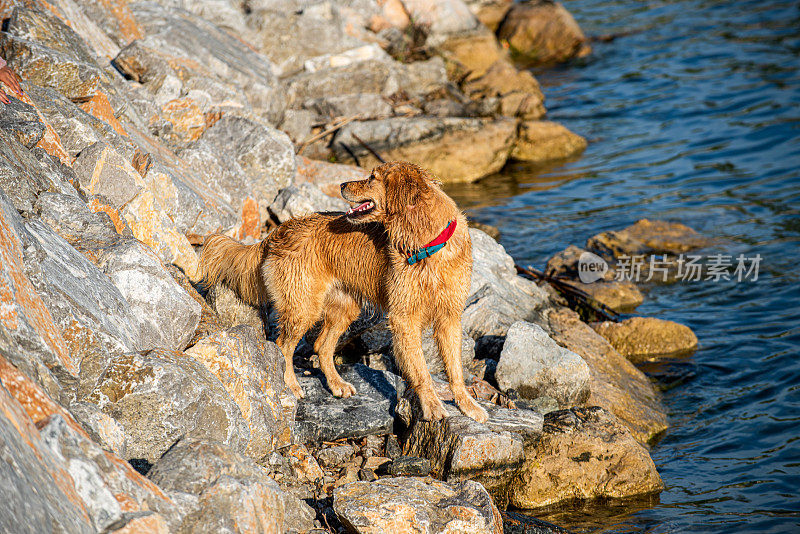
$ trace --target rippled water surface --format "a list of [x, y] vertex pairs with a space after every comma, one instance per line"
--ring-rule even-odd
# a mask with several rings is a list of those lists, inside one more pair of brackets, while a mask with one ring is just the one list
[[717, 240], [713, 250], [736, 256], [761, 254], [763, 260], [757, 282], [683, 282], [646, 288], [647, 300], [636, 312], [689, 324], [700, 338], [700, 349], [689, 359], [649, 369], [656, 377], [666, 369], [684, 379], [663, 394], [672, 425], [651, 452], [667, 487], [659, 498], [557, 511], [545, 517], [580, 531], [717, 532], [800, 532], [800, 275], [800, 3], [787, 1], [626, 1], [575, 0], [564, 2], [588, 35], [625, 34], [612, 41], [594, 43], [594, 55], [577, 63], [536, 73], [545, 90], [550, 118], [589, 138], [589, 149], [575, 161], [538, 169], [518, 167], [474, 185], [451, 187], [449, 192], [478, 220], [500, 227], [502, 242], [519, 263], [541, 267], [552, 254], [602, 231], [619, 229], [643, 217], [680, 221]]

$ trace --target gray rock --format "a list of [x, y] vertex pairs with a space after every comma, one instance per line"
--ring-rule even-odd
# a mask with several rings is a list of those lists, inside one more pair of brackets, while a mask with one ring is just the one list
[[305, 109], [291, 109], [285, 111], [283, 120], [280, 125], [279, 129], [287, 134], [293, 143], [299, 145], [311, 136], [312, 128], [318, 121], [318, 113]]
[[486, 424], [479, 423], [463, 415], [451, 401], [444, 404], [449, 416], [439, 421], [423, 421], [418, 404], [410, 395], [406, 395], [398, 408], [401, 419], [408, 427], [404, 449], [405, 454], [427, 458], [431, 463], [431, 469], [435, 476], [450, 482], [468, 479], [477, 480], [492, 493], [500, 494], [522, 465], [525, 458], [525, 451], [538, 440], [542, 429], [542, 415], [526, 410], [510, 410], [484, 402], [480, 403], [488, 411], [489, 419]]
[[126, 458], [144, 459], [153, 463], [179, 439], [184, 436], [218, 441], [238, 451], [244, 451], [250, 440], [250, 431], [239, 408], [219, 381], [200, 363], [190, 356], [174, 351], [156, 349], [145, 354], [127, 354], [114, 357], [85, 400], [96, 404], [119, 423], [130, 437]]
[[397, 66], [392, 61], [378, 60], [368, 60], [356, 64], [352, 64], [311, 73], [305, 72], [291, 77], [285, 80], [288, 107], [299, 107], [309, 100], [326, 99], [332, 95], [359, 94], [376, 94], [388, 97], [401, 89]]
[[16, 8], [13, 13], [0, 37], [0, 52], [12, 68], [24, 79], [38, 85], [55, 89], [71, 99], [79, 99], [93, 96], [98, 89], [102, 73], [84, 42], [70, 27], [53, 15], [42, 11], [24, 8]]
[[102, 412], [97, 405], [82, 401], [73, 401], [69, 407], [69, 412], [82, 427], [93, 441], [105, 449], [121, 457], [126, 457], [129, 438], [120, 424], [110, 416]]
[[501, 390], [515, 389], [523, 398], [535, 399], [541, 396], [549, 396], [556, 400], [561, 408], [571, 407], [584, 403], [589, 397], [591, 372], [585, 361], [577, 354], [556, 344], [540, 326], [522, 321], [513, 324], [509, 329], [496, 371], [496, 379]]
[[0, 182], [0, 187], [10, 199], [16, 209], [26, 215], [31, 215], [33, 211], [33, 206], [39, 194], [45, 191], [59, 192], [67, 195], [78, 196], [75, 190], [68, 181], [75, 176], [67, 168], [55, 163], [41, 148], [28, 149], [19, 141], [20, 135], [24, 138], [26, 134], [19, 128], [15, 129], [12, 125], [9, 129], [0, 128]]
[[350, 532], [362, 534], [377, 532], [415, 532], [438, 533], [451, 532], [491, 534], [503, 534], [501, 515], [486, 490], [477, 482], [472, 481], [450, 484], [434, 480], [429, 482], [416, 478], [399, 477], [382, 479], [374, 482], [354, 482], [335, 489], [333, 507], [338, 517]]
[[180, 527], [182, 532], [253, 532], [252, 528], [268, 532], [304, 532], [313, 528], [314, 513], [309, 506], [291, 495], [282, 491], [261, 466], [219, 443], [201, 440], [186, 439], [178, 442], [157, 461], [148, 473], [148, 477], [172, 495], [183, 494], [189, 498], [182, 499], [190, 505]]
[[9, 104], [4, 105], [2, 114], [0, 114], [0, 128], [4, 131], [12, 133], [22, 145], [31, 150], [45, 134], [45, 127], [40, 120], [36, 111], [33, 107], [11, 96]]
[[303, 183], [298, 186], [293, 184], [281, 190], [268, 209], [276, 218], [281, 223], [293, 218], [300, 217], [318, 212], [344, 212], [350, 207], [343, 199], [327, 196], [315, 185], [311, 183]]
[[229, 146], [223, 149], [204, 140], [200, 140], [177, 152], [178, 156], [191, 168], [197, 179], [226, 203], [237, 213], [241, 211], [242, 204], [251, 194], [247, 176]]
[[111, 280], [130, 305], [132, 311], [140, 326], [142, 348], [152, 348], [161, 347], [179, 350], [185, 348], [188, 342], [193, 336], [200, 319], [201, 307], [189, 294], [180, 287], [166, 270], [161, 262], [150, 249], [135, 239], [121, 240], [112, 246], [96, 251], [96, 263]]
[[239, 407], [250, 429], [250, 440], [244, 454], [256, 460], [260, 460], [276, 449], [292, 444], [292, 431], [297, 401], [284, 382], [284, 358], [277, 346], [262, 339], [253, 328], [243, 325], [226, 330], [218, 331], [200, 340], [185, 353], [204, 365], [222, 384]]
[[211, 306], [217, 314], [221, 324], [227, 327], [233, 327], [239, 325], [249, 325], [259, 334], [263, 335], [266, 339], [270, 339], [269, 322], [264, 320], [267, 316], [267, 310], [254, 307], [241, 300], [234, 291], [221, 284], [209, 288], [206, 298]]
[[44, 442], [30, 419], [4, 386], [0, 383], [0, 405], [3, 409], [0, 413], [0, 454], [4, 459], [0, 464], [0, 476], [4, 482], [0, 486], [0, 499], [4, 503], [0, 515], [0, 530], [7, 532], [18, 532], [22, 534], [35, 534], [54, 531], [81, 533], [97, 532], [80, 506], [68, 497], [74, 496], [74, 489], [60, 482], [63, 464]]
[[401, 456], [394, 459], [388, 469], [389, 474], [393, 476], [426, 476], [430, 473], [431, 467], [430, 462], [427, 458], [423, 458], [411, 456]]
[[345, 444], [325, 448], [319, 451], [316, 456], [317, 459], [322, 466], [330, 468], [337, 467], [345, 464], [351, 458], [354, 453], [354, 449], [352, 446]]
[[225, 116], [205, 132], [202, 139], [223, 150], [232, 152], [248, 178], [248, 186], [261, 207], [262, 220], [266, 215], [266, 208], [275, 198], [279, 190], [289, 185], [294, 178], [297, 170], [293, 146], [287, 135], [277, 130], [240, 117]]
[[373, 93], [362, 93], [358, 94], [334, 94], [321, 98], [308, 99], [303, 105], [307, 110], [313, 110], [317, 115], [326, 120], [331, 120], [341, 117], [351, 117], [356, 116], [361, 120], [383, 119], [393, 116], [393, 108], [382, 95]]
[[342, 378], [355, 386], [358, 394], [346, 399], [334, 397], [324, 385], [322, 377], [314, 376], [299, 376], [298, 379], [306, 397], [298, 400], [295, 431], [298, 442], [334, 441], [339, 439], [388, 434], [392, 429], [394, 421], [394, 409], [397, 402], [398, 394], [402, 395], [405, 385], [401, 378], [391, 373], [373, 370], [361, 364], [338, 369]]
[[121, 233], [118, 233], [109, 215], [102, 211], [95, 212], [89, 209], [86, 203], [77, 196], [71, 196], [58, 193], [43, 192], [39, 196], [34, 207], [35, 213], [39, 216], [40, 220], [49, 226], [69, 243], [80, 248], [80, 243], [89, 241], [103, 244], [116, 242], [121, 236], [132, 237], [131, 229], [125, 224]]
[[177, 510], [171, 502], [162, 496], [158, 490], [141, 483], [133, 473], [133, 469], [101, 449], [98, 445], [76, 430], [60, 415], [52, 415], [40, 431], [44, 443], [50, 448], [59, 462], [60, 467], [66, 471], [75, 483], [75, 491], [82, 501], [95, 529], [100, 532], [110, 527], [123, 518], [123, 510], [117, 496], [124, 496], [133, 501], [135, 506], [156, 511], [173, 523], [178, 523]]
[[86, 196], [99, 195], [109, 200], [114, 207], [120, 208], [129, 202], [143, 190], [145, 186], [142, 176], [134, 169], [129, 161], [109, 145], [103, 142], [98, 142], [82, 150], [73, 164], [73, 169], [78, 179], [77, 185]]
[[502, 246], [482, 231], [470, 227], [470, 235], [473, 247], [473, 270], [469, 295], [462, 318], [462, 324], [466, 332], [476, 339], [485, 336], [505, 336], [510, 326], [516, 321], [535, 319], [548, 304], [547, 293], [532, 282], [516, 275], [513, 259], [507, 254]]

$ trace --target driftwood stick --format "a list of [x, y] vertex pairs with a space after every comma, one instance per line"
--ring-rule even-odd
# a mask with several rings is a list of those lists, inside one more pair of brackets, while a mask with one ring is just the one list
[[303, 142], [297, 151], [298, 156], [302, 153], [306, 147], [324, 137], [336, 131], [345, 125], [357, 119], [360, 115], [354, 115], [336, 122], [332, 126], [325, 130], [314, 135]]
[[359, 137], [355, 133], [351, 133], [352, 137], [357, 141], [369, 152], [381, 163], [386, 163], [385, 159], [379, 154], [371, 147]]
[[356, 166], [360, 167], [361, 165], [359, 159], [349, 146], [339, 141], [339, 145], [352, 157], [354, 161]]

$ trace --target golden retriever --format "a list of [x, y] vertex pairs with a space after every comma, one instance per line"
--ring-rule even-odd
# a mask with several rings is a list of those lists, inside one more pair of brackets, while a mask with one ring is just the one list
[[[347, 397], [356, 394], [355, 387], [342, 379], [334, 367], [333, 354], [340, 336], [359, 314], [362, 305], [368, 301], [385, 311], [393, 337], [394, 357], [405, 379], [418, 395], [424, 419], [436, 420], [447, 416], [437, 395], [421, 349], [422, 329], [432, 324], [434, 336], [457, 406], [466, 415], [482, 423], [488, 415], [468, 393], [463, 380], [460, 352], [461, 318], [470, 284], [472, 266], [471, 243], [465, 217], [428, 172], [411, 163], [391, 162], [376, 167], [367, 179], [342, 183], [341, 194], [354, 207], [345, 214], [315, 214], [286, 221], [261, 242], [247, 247], [219, 233], [206, 238], [201, 262], [207, 284], [225, 283], [253, 306], [270, 299], [277, 311], [281, 327], [277, 342], [286, 360], [285, 382], [299, 398], [304, 395], [293, 370], [293, 353], [301, 337], [321, 319], [323, 325], [314, 346], [329, 387], [334, 396]], [[445, 242], [445, 246], [425, 249], [428, 244]]]

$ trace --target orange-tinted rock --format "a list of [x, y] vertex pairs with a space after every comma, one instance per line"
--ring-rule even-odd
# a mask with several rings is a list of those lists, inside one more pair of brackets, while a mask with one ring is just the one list
[[118, 133], [122, 135], [127, 136], [125, 129], [116, 117], [113, 109], [106, 95], [101, 92], [99, 92], [90, 99], [79, 104], [79, 107], [93, 116], [107, 123]]
[[172, 133], [178, 140], [186, 142], [197, 140], [209, 125], [204, 114], [196, 102], [187, 97], [184, 97], [168, 101], [162, 108], [162, 117], [173, 125]]
[[169, 534], [169, 530], [168, 525], [164, 517], [159, 514], [147, 512], [136, 515], [127, 521], [124, 526], [115, 530], [111, 531], [111, 534]]
[[619, 323], [615, 323], [608, 321], [593, 325], [594, 329], [605, 338], [624, 356], [634, 362], [651, 360], [662, 356], [679, 353], [685, 353], [696, 348], [698, 343], [698, 339], [689, 327], [675, 322], [651, 317], [633, 317]]
[[552, 160], [564, 159], [578, 155], [586, 148], [587, 144], [585, 139], [557, 123], [549, 121], [525, 121], [520, 124], [519, 136], [511, 153], [511, 159], [537, 163], [541, 163]]
[[241, 222], [236, 237], [239, 240], [243, 240], [246, 238], [259, 239], [261, 235], [261, 221], [259, 211], [259, 207], [257, 201], [251, 197], [247, 197], [242, 205], [242, 211]]
[[73, 160], [62, 145], [61, 140], [58, 134], [49, 123], [41, 112], [27, 94], [27, 92], [22, 95], [15, 95], [16, 98], [35, 108], [40, 120], [45, 127], [45, 134], [37, 144], [49, 154], [63, 163], [70, 166]]

